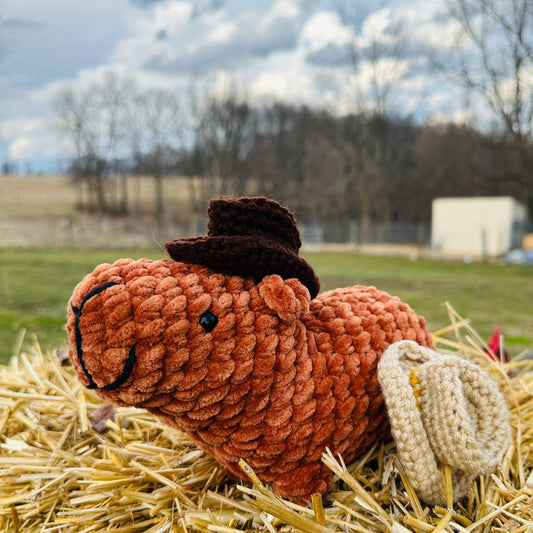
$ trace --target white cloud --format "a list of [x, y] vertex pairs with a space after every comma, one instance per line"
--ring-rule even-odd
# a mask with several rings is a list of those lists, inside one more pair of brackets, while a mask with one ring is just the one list
[[193, 13], [193, 5], [187, 2], [178, 2], [159, 5], [152, 11], [140, 12], [130, 12], [127, 21], [129, 35], [118, 42], [111, 56], [110, 63], [136, 69], [155, 55], [160, 55], [170, 61], [180, 50], [173, 47], [171, 41], [156, 39], [163, 31], [165, 36], [178, 35], [182, 34]]
[[389, 86], [403, 82], [404, 77], [408, 71], [409, 65], [408, 61], [404, 60], [400, 60], [388, 57], [384, 57], [373, 63], [367, 62], [362, 62], [358, 70], [357, 76], [360, 87], [363, 91], [367, 91], [377, 84], [383, 86]]
[[361, 30], [361, 34], [357, 38], [357, 46], [360, 48], [367, 48], [377, 43], [386, 44], [390, 44], [394, 42], [398, 39], [399, 35], [395, 35], [391, 30], [392, 23], [391, 8], [385, 7], [378, 11], [370, 14], [364, 20]]
[[286, 19], [295, 19], [299, 17], [301, 13], [301, 9], [298, 1], [292, 0], [276, 0], [273, 5], [269, 12], [266, 14], [265, 19], [269, 23], [276, 20], [285, 18]]
[[425, 48], [441, 50], [446, 49], [451, 49], [457, 46], [457, 36], [459, 28], [458, 23], [445, 17], [446, 9], [446, 3], [442, 0], [433, 0], [431, 3], [426, 0], [411, 0], [402, 2], [391, 13], [393, 23], [401, 23], [409, 32], [409, 38]]
[[224, 43], [229, 41], [236, 31], [236, 27], [235, 23], [226, 21], [220, 24], [214, 28], [212, 32], [207, 36], [208, 41], [214, 43]]
[[179, 30], [190, 20], [194, 10], [194, 8], [191, 2], [175, 2], [173, 3], [169, 3], [157, 6], [154, 12], [154, 22], [162, 26], [166, 26], [173, 30]]
[[282, 62], [276, 67], [266, 68], [260, 71], [250, 83], [250, 90], [254, 98], [260, 101], [265, 101], [278, 100], [286, 103], [293, 102], [311, 104], [316, 96], [312, 73], [307, 70], [293, 66], [288, 68], [283, 68], [284, 63]]
[[301, 13], [301, 7], [299, 1], [289, 0], [277, 0], [270, 11], [269, 16], [275, 19], [284, 17], [293, 19], [298, 17]]
[[8, 154], [10, 158], [17, 159], [23, 159], [57, 157], [64, 157], [69, 152], [69, 148], [66, 144], [53, 129], [52, 118], [47, 116], [36, 118], [22, 115], [0, 122], [0, 136], [9, 146]]
[[353, 34], [351, 30], [343, 25], [337, 13], [329, 11], [320, 11], [313, 15], [304, 26], [300, 35], [300, 42], [305, 49], [310, 52], [316, 52], [326, 47], [331, 44], [338, 46], [342, 46], [351, 42], [353, 38]]
[[459, 27], [458, 23], [452, 21], [448, 21], [445, 23], [433, 21], [428, 21], [415, 27], [415, 35], [418, 41], [419, 42], [430, 48], [441, 50], [444, 49], [454, 49], [460, 44], [457, 38]]
[[472, 124], [473, 118], [471, 112], [465, 109], [458, 109], [452, 113], [437, 111], [431, 115], [427, 121], [427, 125], [444, 125], [452, 122], [456, 124], [464, 125], [468, 125]]
[[210, 11], [194, 16], [191, 4], [179, 1], [180, 9], [176, 9], [177, 4], [169, 3], [159, 5], [154, 9], [137, 14], [130, 24], [130, 35], [118, 44], [112, 56], [112, 62], [116, 64], [126, 64], [132, 68], [142, 68], [154, 71], [166, 71], [175, 75], [205, 72], [214, 68], [234, 68], [257, 58], [262, 58], [278, 51], [292, 49], [297, 41], [300, 9], [298, 3], [293, 0], [279, 0], [266, 7], [256, 4], [247, 4], [235, 14], [231, 14], [229, 9]]

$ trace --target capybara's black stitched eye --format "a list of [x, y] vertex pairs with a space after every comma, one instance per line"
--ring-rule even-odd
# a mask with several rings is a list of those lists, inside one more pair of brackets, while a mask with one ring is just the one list
[[218, 318], [214, 314], [209, 311], [205, 311], [201, 316], [199, 322], [204, 329], [206, 333], [210, 333], [216, 326], [218, 322]]

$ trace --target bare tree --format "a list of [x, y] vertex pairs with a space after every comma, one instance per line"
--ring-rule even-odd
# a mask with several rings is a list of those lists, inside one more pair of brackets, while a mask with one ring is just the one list
[[492, 129], [502, 132], [507, 141], [512, 143], [521, 160], [521, 170], [515, 178], [519, 180], [520, 198], [529, 209], [530, 214], [533, 218], [533, 175], [530, 170], [533, 162], [526, 141], [531, 139], [533, 131], [533, 80], [531, 73], [533, 66], [533, 2], [529, 0], [447, 0], [448, 17], [458, 26], [456, 45], [451, 54], [436, 64], [450, 74], [455, 82], [467, 90], [470, 102], [483, 102], [485, 107], [470, 105], [471, 110], [480, 122], [486, 118], [488, 109], [495, 124]]
[[71, 165], [71, 170], [75, 180], [80, 181], [80, 197], [78, 203], [80, 208], [84, 208], [83, 190], [82, 183], [86, 177], [85, 171], [89, 149], [89, 106], [84, 94], [76, 90], [70, 85], [63, 88], [57, 95], [54, 102], [55, 114], [55, 126], [59, 131], [68, 136], [74, 151], [74, 156]]
[[[377, 3], [354, 2], [350, 0], [336, 0], [337, 10], [344, 25], [351, 29], [352, 38], [348, 49], [349, 59], [348, 66], [353, 76], [355, 112], [382, 116], [391, 113], [394, 105], [396, 105], [399, 86], [406, 76], [405, 63], [407, 53], [403, 22], [399, 19], [394, 20], [389, 16], [390, 12], [385, 1]], [[382, 20], [386, 20], [386, 29], [375, 23], [368, 22], [377, 16], [381, 16]]]
[[125, 122], [126, 104], [134, 89], [133, 81], [110, 72], [104, 76], [103, 80], [94, 83], [87, 87], [67, 85], [58, 93], [54, 102], [56, 122], [56, 127], [69, 138], [74, 150], [74, 158], [72, 168], [76, 177], [89, 184], [89, 190], [96, 196], [96, 208], [100, 215], [107, 209], [106, 187], [107, 179], [113, 172], [118, 173], [120, 160], [125, 154], [124, 145], [125, 137]]
[[0, 173], [7, 176], [13, 174], [15, 171], [15, 164], [10, 162], [9, 160], [5, 160], [2, 164], [0, 168]]
[[132, 129], [132, 145], [137, 153], [144, 152], [147, 169], [153, 176], [155, 183], [155, 202], [156, 214], [159, 221], [165, 210], [163, 184], [163, 178], [171, 165], [170, 158], [175, 148], [181, 141], [181, 113], [178, 96], [174, 89], [149, 89], [137, 94], [131, 103], [130, 113], [137, 121], [137, 128]]
[[[387, 117], [392, 115], [398, 101], [401, 85], [408, 73], [404, 29], [402, 20], [393, 20], [384, 1], [377, 7], [373, 4], [373, 14], [364, 2], [353, 2], [349, 0], [337, 0], [337, 10], [344, 24], [351, 29], [352, 41], [349, 48], [350, 58], [349, 67], [352, 74], [356, 114], [346, 119], [343, 130], [343, 152], [346, 162], [347, 191], [354, 196], [352, 201], [353, 209], [351, 217], [357, 216], [360, 223], [360, 237], [363, 242], [368, 240], [373, 200], [379, 193], [383, 207], [378, 216], [386, 222], [390, 222], [392, 217], [392, 200], [394, 185], [394, 175], [398, 166], [395, 157], [401, 157], [394, 146], [404, 133], [396, 128], [393, 136], [388, 128]], [[386, 24], [386, 28], [369, 23], [377, 13]]]
[[197, 159], [203, 174], [209, 179], [209, 197], [220, 193], [240, 195], [246, 193], [246, 162], [251, 152], [255, 141], [256, 129], [256, 117], [245, 99], [239, 98], [237, 94], [231, 94], [222, 100], [211, 95], [202, 113], [195, 132], [196, 138]]
[[127, 200], [127, 178], [124, 161], [128, 157], [127, 144], [128, 133], [127, 128], [128, 104], [133, 98], [137, 91], [136, 82], [131, 78], [108, 72], [104, 77], [103, 81], [93, 86], [95, 97], [95, 103], [99, 112], [95, 114], [100, 119], [100, 135], [102, 159], [105, 165], [105, 176], [112, 174], [120, 185], [120, 193], [115, 204], [115, 210], [124, 214], [128, 211]]
[[302, 211], [299, 203], [307, 203], [310, 198], [303, 198], [301, 186], [307, 176], [308, 150], [309, 145], [308, 136], [312, 129], [309, 110], [299, 109], [279, 102], [271, 106], [263, 108], [260, 112], [260, 132], [257, 136], [254, 157], [257, 161], [255, 175], [260, 181], [263, 192], [269, 195], [275, 196], [278, 200], [296, 210]]

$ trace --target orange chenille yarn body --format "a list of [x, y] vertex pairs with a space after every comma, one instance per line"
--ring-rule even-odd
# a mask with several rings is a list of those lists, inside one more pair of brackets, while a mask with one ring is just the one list
[[[423, 320], [402, 301], [372, 287], [357, 286], [326, 292], [312, 299], [310, 293], [319, 289], [309, 271], [299, 279], [275, 272], [257, 277], [220, 272], [201, 264], [163, 259], [159, 261], [122, 259], [112, 264], [100, 265], [77, 286], [69, 304], [68, 330], [72, 362], [81, 382], [112, 403], [146, 408], [174, 427], [187, 432], [204, 449], [211, 453], [234, 479], [246, 478], [237, 463], [244, 458], [264, 483], [270, 483], [277, 493], [303, 503], [314, 493], [326, 493], [333, 481], [331, 472], [320, 460], [327, 446], [347, 462], [389, 434], [388, 420], [377, 378], [377, 363], [384, 350], [391, 344], [404, 338], [432, 348], [431, 336]], [[167, 244], [171, 255], [177, 251]]]

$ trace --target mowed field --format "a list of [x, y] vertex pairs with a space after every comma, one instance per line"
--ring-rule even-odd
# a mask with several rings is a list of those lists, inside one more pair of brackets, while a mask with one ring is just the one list
[[[137, 201], [145, 211], [138, 218], [97, 220], [76, 211], [79, 191], [67, 177], [10, 177], [0, 176], [0, 361], [5, 363], [17, 349], [17, 340], [25, 330], [23, 349], [34, 349], [38, 345], [44, 350], [52, 350], [66, 343], [65, 323], [67, 302], [75, 285], [100, 262], [112, 262], [121, 257], [160, 259], [164, 255], [158, 244], [172, 238], [186, 236], [190, 229], [186, 218], [192, 211], [205, 212], [205, 202], [201, 202], [201, 182], [174, 178], [165, 181], [165, 198], [169, 222], [162, 226], [155, 224], [149, 213], [153, 200], [153, 182], [148, 178], [132, 179], [128, 194], [132, 202]], [[533, 348], [533, 268], [492, 264], [450, 262], [369, 256], [346, 253], [303, 253], [320, 277], [323, 290], [355, 284], [374, 285], [403, 299], [428, 320], [429, 327], [434, 331], [450, 324], [444, 303], [448, 301], [486, 339], [497, 324], [501, 329], [509, 352], [514, 355]]]
[[[6, 176], [0, 174], [0, 219], [28, 217], [67, 216], [76, 215], [76, 204], [82, 196], [87, 201], [87, 191], [85, 187], [80, 191], [80, 186], [67, 176]], [[202, 181], [197, 178], [169, 177], [164, 179], [164, 188], [166, 207], [171, 209], [176, 206], [181, 206], [190, 201], [191, 196], [198, 197], [201, 193]], [[131, 206], [138, 203], [143, 210], [153, 209], [155, 202], [154, 180], [147, 176], [132, 176], [126, 180], [128, 201]], [[119, 181], [110, 179], [107, 188], [108, 198], [112, 201], [119, 192], [121, 185]]]
[[[197, 178], [169, 177], [163, 180], [165, 213], [157, 223], [153, 215], [155, 208], [155, 187], [153, 178], [142, 176], [129, 177], [126, 181], [126, 193], [130, 216], [126, 217], [107, 216], [97, 217], [79, 211], [76, 206], [82, 201], [86, 206], [90, 196], [86, 184], [82, 187], [66, 176], [33, 176], [17, 177], [0, 175], [0, 247], [12, 246], [41, 247], [97, 248], [138, 246], [149, 247], [153, 240], [165, 240], [188, 232], [191, 213], [203, 213], [206, 203], [203, 179]], [[107, 188], [107, 198], [110, 205], [117, 204], [122, 194], [123, 181], [110, 179]]]

